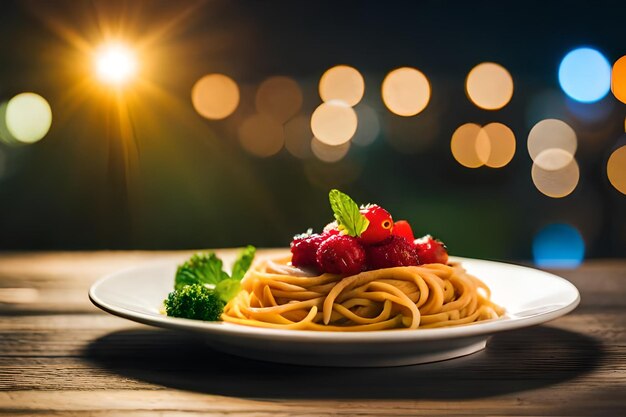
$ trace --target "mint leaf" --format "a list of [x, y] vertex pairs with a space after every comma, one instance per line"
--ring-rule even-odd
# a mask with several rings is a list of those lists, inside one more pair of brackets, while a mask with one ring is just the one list
[[177, 268], [175, 279], [175, 289], [180, 289], [186, 285], [201, 284], [216, 284], [221, 281], [229, 278], [228, 274], [222, 270], [224, 264], [213, 252], [207, 253], [196, 254]]
[[333, 188], [329, 193], [329, 201], [334, 214], [334, 216], [338, 223], [338, 228], [349, 236], [358, 237], [366, 230], [369, 224], [369, 220], [364, 216], [361, 213], [357, 204], [347, 195]]
[[236, 279], [226, 279], [216, 284], [214, 291], [221, 300], [227, 303], [238, 294], [241, 288], [240, 280]]
[[235, 280], [241, 280], [247, 271], [250, 267], [255, 256], [256, 250], [254, 246], [249, 245], [240, 252], [238, 257], [233, 265], [232, 271], [231, 278]]

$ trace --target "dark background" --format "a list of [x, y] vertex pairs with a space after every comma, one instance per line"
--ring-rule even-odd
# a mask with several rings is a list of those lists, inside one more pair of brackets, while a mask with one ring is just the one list
[[[585, 240], [587, 257], [626, 257], [626, 197], [611, 186], [606, 178], [606, 161], [624, 133], [625, 106], [610, 94], [594, 105], [583, 105], [582, 113], [608, 108], [606, 117], [591, 122], [577, 114], [558, 85], [557, 70], [562, 57], [573, 48], [587, 45], [599, 49], [612, 63], [626, 53], [624, 1], [470, 1], [341, 1], [225, 1], [203, 2], [139, 1], [6, 1], [0, 13], [0, 102], [26, 90], [45, 96], [53, 110], [53, 125], [45, 139], [31, 146], [1, 148], [4, 173], [0, 177], [0, 250], [128, 248], [164, 249], [238, 246], [250, 243], [259, 246], [287, 246], [292, 235], [311, 227], [319, 229], [332, 218], [326, 192], [336, 186], [361, 203], [379, 202], [397, 218], [407, 218], [419, 235], [430, 233], [445, 241], [453, 254], [503, 259], [529, 259], [534, 235], [548, 223], [567, 223], [578, 229]], [[296, 159], [284, 150], [264, 160], [247, 154], [236, 140], [237, 125], [250, 113], [257, 85], [271, 75], [286, 75], [298, 80], [304, 94], [303, 114], [309, 114], [320, 102], [316, 84], [326, 69], [339, 64], [353, 65], [365, 76], [366, 90], [363, 102], [377, 110], [383, 131], [370, 147], [353, 146], [346, 158], [336, 164]], [[156, 90], [131, 92], [128, 107], [133, 133], [132, 143], [122, 143], [116, 133], [114, 99], [105, 92], [85, 87], [90, 59], [82, 47], [99, 44], [108, 30], [143, 45], [150, 62], [149, 78]], [[530, 174], [532, 162], [526, 150], [526, 139], [533, 124], [546, 117], [559, 117], [574, 128], [580, 140], [576, 156], [582, 173], [576, 191], [562, 199], [547, 198], [534, 187]], [[452, 158], [449, 146], [452, 132], [467, 121], [483, 124], [494, 121], [506, 123], [516, 135], [517, 151], [511, 163], [500, 169], [465, 169]], [[430, 105], [416, 117], [402, 118], [387, 111], [380, 98], [380, 84], [388, 71], [401, 66], [415, 66], [428, 76], [433, 89]], [[516, 84], [512, 101], [500, 111], [487, 111], [475, 107], [464, 94], [464, 80], [471, 68], [482, 61], [496, 61], [509, 70]], [[226, 73], [240, 84], [243, 101], [233, 116], [222, 121], [206, 121], [195, 112], [190, 99], [191, 88], [204, 73]], [[126, 168], [121, 155], [128, 148], [137, 156]], [[533, 107], [548, 97], [554, 98], [540, 113]]]

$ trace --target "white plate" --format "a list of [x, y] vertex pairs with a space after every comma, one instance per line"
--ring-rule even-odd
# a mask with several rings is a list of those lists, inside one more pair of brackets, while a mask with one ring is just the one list
[[431, 362], [463, 356], [484, 349], [489, 336], [495, 333], [540, 324], [564, 315], [573, 310], [579, 303], [580, 297], [576, 287], [566, 280], [549, 273], [525, 267], [489, 261], [460, 258], [452, 258], [462, 262], [467, 271], [483, 280], [492, 289], [492, 300], [506, 309], [506, 315], [500, 319], [453, 327], [411, 330], [393, 330], [351, 333], [266, 329], [221, 322], [207, 322], [169, 317], [159, 314], [164, 300], [173, 287], [176, 264], [172, 261], [145, 265], [121, 271], [104, 277], [91, 287], [89, 297], [95, 305], [112, 314], [145, 324], [166, 328], [201, 333], [212, 348], [224, 352], [260, 360], [295, 364], [329, 366], [395, 366]]

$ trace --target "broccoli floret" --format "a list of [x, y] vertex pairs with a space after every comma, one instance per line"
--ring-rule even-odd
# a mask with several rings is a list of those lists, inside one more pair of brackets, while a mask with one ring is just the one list
[[218, 294], [201, 284], [193, 284], [184, 286], [170, 293], [165, 301], [165, 309], [168, 316], [209, 321], [219, 321], [225, 305], [225, 302], [221, 300]]

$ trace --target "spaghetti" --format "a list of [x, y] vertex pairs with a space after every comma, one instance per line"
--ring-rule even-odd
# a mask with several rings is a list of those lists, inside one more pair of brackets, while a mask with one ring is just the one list
[[504, 309], [490, 301], [490, 290], [482, 281], [466, 272], [460, 264], [427, 264], [419, 266], [404, 266], [372, 270], [349, 276], [325, 273], [313, 276], [290, 265], [290, 257], [281, 259], [260, 261], [249, 270], [242, 282], [242, 291], [226, 305], [221, 320], [239, 324], [267, 328], [330, 331], [368, 331], [406, 328], [411, 329], [434, 328], [461, 325], [500, 317], [504, 313]]

